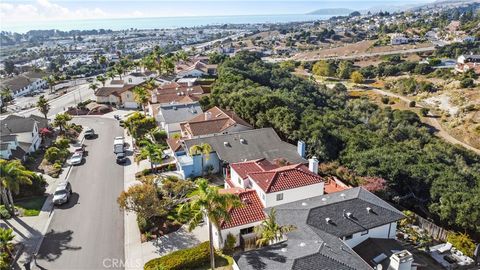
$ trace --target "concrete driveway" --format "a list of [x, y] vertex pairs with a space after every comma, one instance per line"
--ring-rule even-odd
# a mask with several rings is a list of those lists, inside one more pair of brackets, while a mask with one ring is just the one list
[[116, 200], [123, 188], [124, 167], [115, 163], [112, 143], [114, 137], [123, 135], [123, 130], [118, 126], [118, 122], [112, 119], [96, 117], [85, 117], [83, 118], [75, 118], [73, 122], [87, 126], [92, 127], [98, 135], [96, 139], [85, 140], [87, 154], [83, 165], [73, 167], [68, 178], [72, 185], [73, 193], [71, 200], [65, 205], [55, 208], [53, 217], [37, 256], [38, 269], [123, 269], [124, 251], [124, 217], [118, 206]]

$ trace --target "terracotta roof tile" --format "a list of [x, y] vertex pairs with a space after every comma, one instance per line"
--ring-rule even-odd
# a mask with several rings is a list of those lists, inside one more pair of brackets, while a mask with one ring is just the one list
[[290, 165], [271, 170], [270, 171], [249, 173], [248, 176], [263, 190], [267, 193], [276, 192], [285, 190], [292, 189], [324, 182], [324, 179], [318, 175], [311, 173], [305, 165], [301, 164], [296, 164], [294, 165]]
[[268, 160], [264, 159], [260, 159], [256, 160], [243, 162], [233, 163], [230, 165], [233, 170], [243, 179], [247, 178], [248, 173], [267, 171], [278, 167], [278, 166], [269, 162]]
[[238, 195], [240, 199], [243, 203], [243, 207], [236, 208], [230, 209], [230, 220], [227, 222], [223, 221], [220, 225], [221, 229], [226, 229], [239, 226], [256, 222], [264, 220], [267, 217], [263, 210], [264, 209], [263, 205], [257, 195], [256, 190], [246, 190], [239, 188], [234, 188], [230, 189], [221, 190], [220, 192], [225, 193], [230, 193]]
[[176, 152], [182, 148], [182, 141], [181, 139], [169, 138], [166, 141], [170, 148], [173, 152]]

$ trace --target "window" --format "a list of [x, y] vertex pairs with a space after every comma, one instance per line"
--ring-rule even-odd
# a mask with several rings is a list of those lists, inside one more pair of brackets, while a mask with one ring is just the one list
[[366, 231], [362, 231], [361, 233], [362, 237], [363, 235], [367, 235], [369, 232], [369, 230], [364, 230]]
[[344, 237], [344, 240], [348, 240], [353, 238], [353, 235], [348, 235]]
[[283, 200], [283, 193], [278, 194], [276, 196], [276, 200], [279, 201]]
[[242, 182], [241, 184], [241, 180], [242, 179], [238, 178], [238, 182], [241, 186]]
[[262, 198], [265, 202], [265, 193], [262, 193]]
[[251, 233], [255, 232], [254, 231], [254, 227], [247, 227], [249, 228], [245, 228], [240, 230], [240, 234], [243, 235]]

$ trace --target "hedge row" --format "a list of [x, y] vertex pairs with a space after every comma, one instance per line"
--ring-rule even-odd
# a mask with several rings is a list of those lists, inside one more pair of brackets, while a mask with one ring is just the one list
[[208, 264], [210, 259], [209, 246], [209, 241], [202, 243], [199, 245], [189, 249], [185, 249], [176, 251], [166, 255], [162, 257], [151, 260], [145, 264], [144, 269], [147, 270], [175, 270], [192, 269], [199, 268], [203, 266]]

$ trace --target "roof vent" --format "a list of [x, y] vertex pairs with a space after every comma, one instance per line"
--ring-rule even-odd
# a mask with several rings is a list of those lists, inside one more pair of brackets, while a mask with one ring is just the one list
[[370, 207], [366, 207], [366, 209], [368, 213], [372, 213], [372, 208]]
[[287, 253], [287, 248], [282, 248], [281, 251], [285, 253], [286, 251]]
[[302, 206], [306, 206], [309, 205], [305, 202], [302, 202], [301, 204]]
[[177, 110], [177, 107], [175, 106], [173, 106], [173, 110]]
[[225, 141], [224, 144], [225, 147], [229, 147], [230, 145], [230, 143]]
[[321, 199], [323, 202], [327, 201], [327, 198], [323, 198]]
[[246, 140], [242, 138], [240, 140], [241, 145], [242, 144], [246, 144]]
[[354, 215], [350, 212], [347, 212], [346, 214], [346, 218], [347, 218], [351, 219], [353, 216]]
[[343, 199], [346, 195], [344, 193], [341, 193], [340, 195]]
[[248, 205], [249, 204], [251, 203], [249, 199], [247, 198], [246, 198], [242, 199], [242, 201], [243, 203]]
[[306, 243], [304, 242], [302, 242], [298, 245], [301, 247], [302, 247], [306, 246]]

